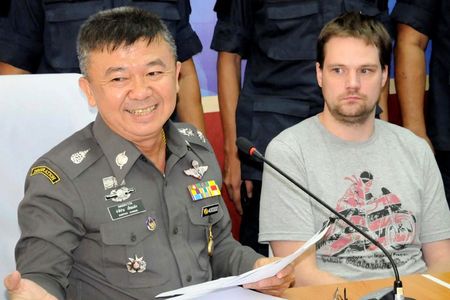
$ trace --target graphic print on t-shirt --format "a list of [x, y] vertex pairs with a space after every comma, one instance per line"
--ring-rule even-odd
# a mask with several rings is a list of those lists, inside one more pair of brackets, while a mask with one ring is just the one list
[[[374, 176], [369, 172], [365, 171], [358, 176], [345, 177], [352, 183], [337, 203], [336, 210], [358, 227], [370, 235], [385, 247], [389, 251], [394, 253], [404, 248], [414, 240], [416, 228], [416, 219], [412, 213], [402, 208], [401, 199], [383, 186], [379, 192], [373, 191]], [[336, 221], [322, 241], [317, 244], [317, 254], [328, 262], [341, 263], [345, 262], [366, 269], [375, 267], [382, 268], [389, 268], [389, 264], [384, 262], [383, 255], [376, 255], [374, 251], [379, 249], [343, 221]], [[399, 265], [404, 264], [409, 257], [398, 254], [396, 258]]]

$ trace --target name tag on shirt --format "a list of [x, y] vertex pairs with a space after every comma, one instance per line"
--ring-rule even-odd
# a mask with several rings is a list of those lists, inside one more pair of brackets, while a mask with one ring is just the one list
[[120, 219], [138, 214], [146, 211], [146, 210], [143, 205], [142, 200], [133, 200], [135, 201], [131, 201], [108, 207], [108, 210], [112, 220], [114, 221]]

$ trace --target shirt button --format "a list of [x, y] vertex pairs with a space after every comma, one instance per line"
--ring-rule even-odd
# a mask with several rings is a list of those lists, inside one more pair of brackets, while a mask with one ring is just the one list
[[193, 281], [192, 280], [192, 276], [191, 275], [187, 275], [186, 277], [186, 281], [189, 282]]
[[178, 234], [178, 227], [175, 227], [173, 230], [173, 234], [176, 234], [174, 235]]
[[136, 240], [136, 236], [133, 232], [130, 237], [130, 241], [133, 242], [137, 241]]

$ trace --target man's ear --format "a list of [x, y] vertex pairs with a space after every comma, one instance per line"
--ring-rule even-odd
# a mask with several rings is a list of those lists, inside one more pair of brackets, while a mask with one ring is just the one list
[[317, 81], [319, 86], [322, 87], [322, 68], [321, 70], [320, 65], [317, 61], [316, 64], [316, 75]]
[[179, 79], [181, 67], [181, 62], [177, 61], [176, 64], [176, 91], [178, 94], [179, 90], [179, 83], [180, 77]]
[[83, 76], [79, 78], [79, 86], [85, 95], [88, 101], [88, 104], [92, 107], [96, 107], [96, 101], [90, 86], [90, 84], [88, 80], [85, 76]]
[[384, 87], [389, 77], [389, 69], [387, 65], [386, 64], [382, 70], [382, 87]]

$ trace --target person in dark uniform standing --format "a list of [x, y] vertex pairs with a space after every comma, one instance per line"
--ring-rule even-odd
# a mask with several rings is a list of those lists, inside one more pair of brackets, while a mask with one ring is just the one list
[[189, 23], [191, 9], [189, 0], [123, 0], [109, 1], [77, 0], [16, 0], [11, 3], [9, 22], [10, 31], [0, 37], [0, 74], [45, 73], [79, 73], [78, 62], [76, 54], [76, 39], [80, 25], [91, 15], [101, 10], [123, 6], [131, 6], [141, 8], [155, 13], [163, 19], [176, 41], [178, 58], [182, 63], [182, 70], [180, 74], [180, 91], [178, 96], [177, 111], [178, 119], [193, 124], [200, 130], [205, 131], [199, 84], [197, 75], [192, 57], [202, 50], [201, 42]]
[[[283, 130], [321, 111], [323, 107], [322, 94], [315, 77], [316, 41], [319, 33], [324, 24], [344, 12], [355, 11], [375, 17], [390, 28], [387, 1], [357, 1], [351, 0], [329, 1], [324, 0], [316, 1], [230, 0], [218, 0], [215, 8], [218, 18], [211, 47], [218, 52], [218, 95], [225, 142], [224, 181], [229, 195], [242, 216], [240, 235], [240, 241], [263, 254], [267, 253], [267, 246], [258, 244], [259, 208], [259, 201], [261, 186], [262, 166], [244, 157], [240, 158], [235, 143], [237, 136], [243, 136], [253, 141], [256, 147], [263, 153], [271, 139]], [[381, 118], [387, 119], [387, 87], [379, 103], [384, 112]], [[241, 59], [247, 59], [243, 85], [241, 89]]]
[[[22, 234], [16, 248], [17, 270], [4, 279], [11, 299], [152, 299], [161, 292], [225, 276], [236, 275], [275, 260], [265, 258], [234, 240], [231, 234], [231, 223], [226, 207], [220, 194], [221, 172], [211, 146], [202, 134], [192, 126], [185, 123], [173, 123], [169, 118], [175, 107], [181, 63], [177, 61], [175, 44], [166, 27], [154, 14], [136, 8], [122, 7], [98, 13], [88, 19], [81, 29], [78, 51], [82, 73], [79, 83], [90, 105], [98, 107], [99, 113], [95, 121], [68, 138], [37, 160], [31, 168], [26, 181], [25, 196], [19, 207], [19, 222]], [[278, 295], [293, 281], [293, 266], [288, 266], [276, 275], [246, 286], [267, 293]]]
[[[449, 58], [450, 48], [450, 24], [448, 19], [450, 15], [450, 0], [412, 0], [406, 1], [398, 0], [392, 13], [392, 17], [397, 23], [397, 39], [395, 51], [396, 89], [401, 108], [401, 113], [404, 127], [408, 128], [428, 142], [434, 149], [435, 154], [443, 179], [447, 200], [450, 204], [450, 62]], [[430, 65], [429, 84], [429, 89], [425, 102], [425, 89], [426, 75], [425, 52], [429, 40], [433, 41]]]

